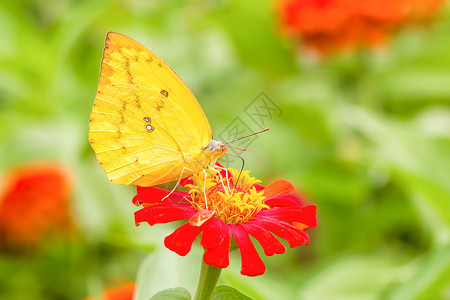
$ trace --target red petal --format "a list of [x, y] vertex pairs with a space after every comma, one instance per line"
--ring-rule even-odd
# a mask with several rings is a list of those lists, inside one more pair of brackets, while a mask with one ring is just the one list
[[311, 227], [309, 226], [299, 222], [291, 222], [291, 226], [292, 225], [299, 229], [303, 231], [307, 230], [307, 229]]
[[220, 164], [222, 163], [216, 162], [216, 165], [220, 167], [225, 168], [224, 165]]
[[142, 222], [147, 222], [150, 226], [159, 223], [166, 223], [174, 221], [183, 220], [189, 219], [191, 216], [197, 212], [192, 206], [178, 205], [173, 204], [169, 203], [162, 203], [143, 208], [135, 212], [135, 219], [136, 225]]
[[316, 210], [316, 205], [307, 205], [309, 206], [291, 207], [284, 207], [269, 209], [265, 209], [260, 211], [257, 215], [264, 216], [284, 221], [291, 222], [299, 222], [307, 225], [311, 227], [317, 227]]
[[239, 224], [231, 227], [233, 232], [234, 237], [240, 250], [242, 263], [241, 272], [242, 275], [252, 276], [256, 276], [261, 275], [265, 272], [265, 266], [258, 254], [250, 238], [242, 225]]
[[171, 234], [164, 239], [164, 244], [169, 250], [173, 251], [182, 256], [184, 256], [189, 253], [193, 242], [198, 235], [202, 231], [202, 227], [191, 226], [188, 222], [180, 227]]
[[251, 222], [260, 226], [264, 228], [278, 236], [288, 242], [291, 248], [301, 245], [306, 242], [307, 246], [309, 242], [309, 238], [307, 234], [295, 227], [291, 225], [281, 221], [274, 219], [257, 215]]
[[[133, 203], [138, 206], [144, 203], [159, 203], [166, 195], [170, 193], [170, 191], [154, 187], [143, 187], [137, 186], [137, 195], [133, 199]], [[178, 191], [174, 191], [163, 201], [178, 202], [187, 202], [184, 198], [189, 196], [188, 192]]]
[[294, 191], [295, 187], [288, 181], [284, 179], [280, 179], [271, 183], [265, 188], [264, 192], [264, 196], [269, 197], [271, 197], [277, 195], [286, 194]]
[[256, 188], [255, 189], [259, 192], [265, 189], [265, 186], [264, 186], [260, 184], [255, 184], [252, 186]]
[[215, 218], [211, 218], [205, 225], [203, 231], [201, 242], [201, 245], [206, 249], [214, 248], [219, 246], [223, 241], [227, 232], [223, 231], [229, 231], [228, 228], [224, 227], [225, 224], [222, 221]]
[[[220, 231], [223, 235], [223, 239], [218, 245], [217, 247], [207, 249], [203, 257], [204, 262], [210, 265], [213, 265], [219, 268], [224, 268], [228, 267], [229, 263], [229, 256], [231, 237], [230, 225], [227, 225], [220, 221], [220, 227], [221, 227]], [[206, 228], [211, 221], [205, 225]], [[202, 243], [204, 243], [203, 236], [202, 237]]]
[[233, 175], [228, 169], [224, 170], [221, 170], [221, 174], [223, 178], [226, 178], [228, 174], [228, 178], [230, 179], [234, 176]]
[[180, 185], [183, 187], [184, 187], [188, 184], [192, 184], [194, 183], [193, 180], [188, 179], [191, 177], [189, 176], [185, 178], [184, 178], [180, 181]]
[[294, 206], [295, 207], [299, 206], [303, 206], [302, 201], [301, 203], [300, 198], [295, 195], [290, 194], [290, 195], [275, 196], [268, 198], [264, 199], [264, 204], [266, 204], [270, 206], [271, 207], [290, 207]]
[[275, 254], [280, 254], [285, 253], [286, 249], [282, 243], [272, 234], [264, 228], [255, 224], [247, 222], [242, 224], [246, 231], [256, 239], [261, 245], [264, 251], [267, 256], [271, 256]]
[[204, 209], [200, 211], [199, 211], [192, 216], [189, 221], [189, 222], [192, 226], [196, 226], [198, 227], [202, 225], [217, 213], [215, 212], [217, 211]]

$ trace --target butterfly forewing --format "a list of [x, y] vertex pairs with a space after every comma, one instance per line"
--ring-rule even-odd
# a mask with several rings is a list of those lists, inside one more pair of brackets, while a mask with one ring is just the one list
[[186, 157], [198, 155], [203, 147], [207, 146], [211, 135], [210, 126], [198, 102], [182, 80], [159, 58], [143, 46], [132, 39], [116, 33], [109, 33], [106, 41], [97, 93], [90, 119], [89, 139], [100, 163], [111, 181], [122, 184], [135, 184], [143, 186], [153, 185], [177, 179], [182, 171]]

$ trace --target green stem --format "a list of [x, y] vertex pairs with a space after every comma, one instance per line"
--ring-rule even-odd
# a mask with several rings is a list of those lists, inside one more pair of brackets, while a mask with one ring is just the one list
[[193, 300], [207, 300], [211, 299], [212, 294], [215, 288], [222, 269], [211, 265], [206, 264], [202, 259], [202, 262], [199, 280], [195, 296]]

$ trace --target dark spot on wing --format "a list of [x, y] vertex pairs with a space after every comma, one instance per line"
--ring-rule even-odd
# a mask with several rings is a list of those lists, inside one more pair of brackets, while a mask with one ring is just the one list
[[136, 94], [132, 94], [135, 96], [135, 100], [134, 100], [136, 103], [137, 108], [140, 109], [141, 109], [141, 105], [139, 96]]
[[160, 111], [164, 106], [164, 102], [162, 101], [160, 101], [160, 103], [155, 102], [156, 106], [157, 107], [155, 107], [157, 111]]
[[125, 68], [128, 76], [129, 82], [129, 84], [134, 84], [134, 79], [132, 74], [130, 70], [130, 62], [128, 57], [124, 57], [125, 61]]
[[160, 93], [167, 98], [168, 96], [168, 91], [166, 90], [161, 90], [161, 92]]

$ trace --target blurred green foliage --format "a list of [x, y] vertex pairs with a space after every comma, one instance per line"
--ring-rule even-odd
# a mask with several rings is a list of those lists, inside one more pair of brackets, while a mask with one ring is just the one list
[[[319, 228], [310, 230], [311, 245], [290, 250], [284, 255], [264, 258], [268, 269], [265, 275], [257, 278], [243, 278], [239, 273], [238, 257], [234, 253], [231, 267], [224, 271], [221, 281], [257, 299], [450, 299], [450, 38], [450, 11], [447, 6], [427, 27], [402, 30], [381, 50], [346, 53], [322, 60], [313, 59], [279, 33], [277, 20], [271, 1], [114, 1], [23, 1], [0, 2], [0, 171], [33, 161], [51, 160], [67, 166], [72, 172], [74, 188], [72, 203], [74, 219], [81, 231], [80, 237], [56, 244], [48, 243], [31, 254], [0, 253], [0, 299], [79, 299], [88, 295], [98, 295], [101, 290], [119, 281], [138, 281], [138, 299], [146, 299], [166, 285], [193, 282], [187, 289], [193, 294], [200, 264], [200, 254], [191, 254], [181, 260], [197, 260], [188, 264], [168, 263], [179, 257], [163, 248], [162, 242], [172, 226], [134, 226], [133, 188], [109, 184], [87, 141], [88, 120], [95, 93], [105, 35], [109, 31], [116, 31], [134, 38], [163, 58], [184, 80], [198, 98], [216, 135], [238, 116], [251, 125], [243, 110], [263, 90], [284, 113], [270, 121], [270, 131], [258, 137], [245, 154], [246, 167], [265, 182], [281, 177], [291, 180], [318, 208]], [[148, 253], [147, 261], [137, 270]]]

